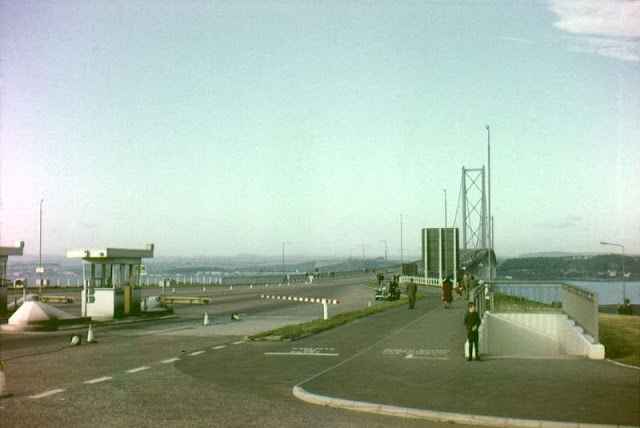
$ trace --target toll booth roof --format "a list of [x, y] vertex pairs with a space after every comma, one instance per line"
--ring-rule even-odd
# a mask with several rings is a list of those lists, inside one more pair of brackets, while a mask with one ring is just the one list
[[8, 247], [0, 246], [0, 256], [21, 255], [23, 255], [24, 241], [20, 241], [16, 243], [14, 247]]
[[70, 258], [95, 259], [134, 258], [148, 258], [153, 257], [154, 248], [154, 244], [148, 244], [145, 249], [108, 248], [71, 250], [67, 251], [67, 257]]

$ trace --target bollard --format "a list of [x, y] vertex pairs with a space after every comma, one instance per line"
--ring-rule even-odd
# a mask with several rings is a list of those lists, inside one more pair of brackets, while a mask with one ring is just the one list
[[95, 341], [94, 336], [92, 325], [92, 323], [90, 323], [86, 342], [89, 343], [96, 343], [96, 339]]
[[205, 311], [204, 319], [203, 324], [205, 326], [211, 325], [210, 324], [209, 318], [208, 314], [208, 311]]
[[9, 393], [7, 389], [4, 370], [4, 365], [2, 361], [0, 361], [0, 398], [10, 397], [12, 394]]
[[322, 304], [323, 302], [324, 316], [324, 320], [327, 320], [328, 318], [328, 304], [326, 300], [327, 299], [323, 299]]

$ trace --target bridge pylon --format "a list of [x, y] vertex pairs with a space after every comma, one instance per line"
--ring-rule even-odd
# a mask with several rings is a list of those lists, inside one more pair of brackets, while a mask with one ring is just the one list
[[[461, 186], [462, 200], [462, 250], [473, 253], [472, 259], [486, 258], [486, 271], [482, 276], [491, 281], [495, 276], [495, 256], [491, 247], [491, 227], [487, 209], [487, 195], [485, 183], [485, 166], [481, 168], [462, 168], [462, 182]], [[492, 264], [494, 269], [490, 269]]]

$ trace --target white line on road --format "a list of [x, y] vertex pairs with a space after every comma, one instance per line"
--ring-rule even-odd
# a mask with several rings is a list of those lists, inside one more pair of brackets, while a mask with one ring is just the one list
[[148, 366], [142, 366], [133, 369], [127, 370], [126, 373], [135, 373], [150, 369], [150, 367]]
[[89, 380], [82, 382], [85, 384], [94, 384], [110, 380], [113, 378], [110, 376], [105, 376], [103, 377], [97, 378]]
[[29, 397], [29, 398], [34, 399], [39, 399], [51, 396], [65, 391], [65, 389], [57, 388], [59, 389], [55, 389], [51, 390], [38, 394], [30, 396]]
[[195, 356], [205, 353], [205, 351], [203, 350], [199, 351], [197, 351], [187, 354], [190, 356]]
[[180, 360], [181, 359], [177, 357], [173, 357], [175, 358], [172, 358], [161, 361], [162, 364], [167, 364], [175, 362]]
[[214, 347], [210, 348], [213, 350], [218, 350], [223, 349], [227, 347], [227, 345], [219, 345]]
[[411, 359], [430, 360], [449, 360], [449, 358], [447, 357], [427, 356], [416, 356], [412, 354], [407, 354], [409, 355], [406, 355], [405, 359]]
[[337, 353], [322, 353], [302, 352], [265, 352], [264, 355], [285, 355], [306, 356], [339, 356], [339, 354]]
[[239, 341], [237, 341], [232, 343], [233, 345], [237, 345], [245, 343], [245, 341], [243, 340]]

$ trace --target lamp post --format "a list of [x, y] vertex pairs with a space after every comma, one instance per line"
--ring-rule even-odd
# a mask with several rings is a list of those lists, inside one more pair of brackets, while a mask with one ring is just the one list
[[403, 221], [402, 214], [400, 214], [400, 248], [401, 264], [401, 268], [402, 270], [403, 260]]
[[444, 217], [445, 221], [444, 223], [444, 227], [447, 228], [448, 219], [447, 218], [447, 193], [446, 189], [443, 189], [444, 195]]
[[380, 240], [380, 243], [384, 243], [385, 245], [385, 256], [384, 259], [386, 264], [387, 260], [387, 240]]
[[39, 276], [39, 297], [42, 297], [42, 281], [43, 283], [42, 274], [44, 273], [44, 269], [42, 263], [42, 211], [43, 199], [41, 199], [40, 202], [39, 228], [39, 265], [37, 269]]
[[491, 209], [491, 150], [490, 146], [491, 138], [490, 127], [487, 123], [486, 127], [487, 133], [487, 143], [488, 165], [487, 172], [488, 180], [488, 217], [486, 226], [487, 230], [488, 260], [488, 278], [491, 282], [492, 278], [492, 257], [494, 242], [493, 225], [493, 221]]
[[493, 249], [493, 230], [491, 206], [491, 155], [490, 140], [491, 142], [490, 126], [486, 124], [487, 136], [488, 165], [487, 173], [488, 177], [488, 232], [488, 239], [489, 247]]
[[625, 273], [624, 261], [625, 257], [625, 250], [624, 245], [620, 244], [601, 241], [600, 244], [602, 245], [606, 245], [620, 247], [622, 251], [622, 285], [623, 303], [625, 302], [626, 298], [626, 294]]
[[288, 241], [283, 241], [282, 244], [282, 281], [284, 282], [286, 278], [285, 275], [285, 244], [289, 244], [292, 242]]
[[360, 244], [361, 248], [362, 246], [363, 262], [363, 272], [367, 271], [366, 270], [365, 259], [365, 246], [364, 244]]

